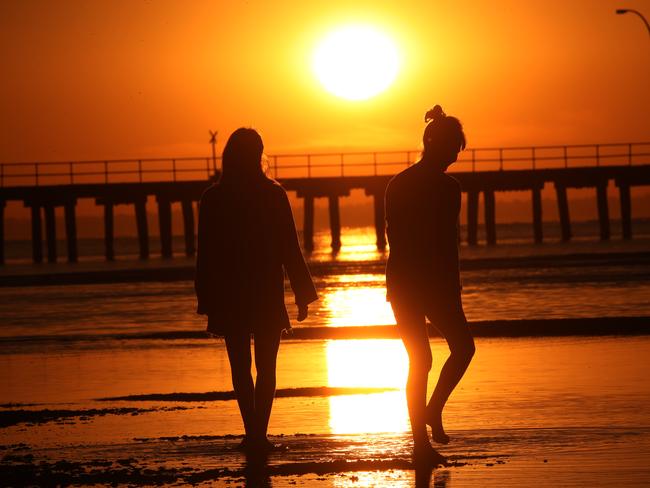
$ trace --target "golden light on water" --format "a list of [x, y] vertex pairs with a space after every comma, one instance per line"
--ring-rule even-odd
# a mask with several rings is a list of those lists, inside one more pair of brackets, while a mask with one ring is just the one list
[[389, 339], [379, 340], [349, 340], [329, 341], [326, 346], [328, 385], [334, 387], [375, 387], [398, 388], [398, 390], [374, 394], [329, 397], [330, 411], [329, 425], [332, 433], [342, 434], [389, 432], [403, 432], [409, 429], [408, 415], [404, 390], [408, 368], [408, 359], [401, 341]]
[[364, 100], [377, 95], [385, 90], [393, 83], [399, 71], [400, 59], [397, 47], [392, 39], [384, 33], [373, 27], [365, 25], [349, 25], [335, 30], [323, 39], [314, 52], [313, 61], [313, 69], [316, 76], [327, 91], [339, 97], [349, 100]]
[[350, 280], [350, 286], [332, 290], [323, 297], [325, 309], [336, 312], [329, 319], [329, 326], [349, 326], [384, 325], [394, 324], [394, 317], [390, 305], [386, 300], [386, 293], [384, 288], [372, 287], [358, 287], [359, 283], [365, 281], [375, 281], [384, 278], [377, 275], [348, 275], [339, 277], [341, 281]]

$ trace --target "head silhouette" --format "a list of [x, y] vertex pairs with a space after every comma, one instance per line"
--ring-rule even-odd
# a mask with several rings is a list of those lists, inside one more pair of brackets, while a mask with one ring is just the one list
[[457, 160], [458, 153], [465, 148], [466, 141], [462, 126], [460, 122], [457, 118], [446, 115], [439, 104], [425, 114], [425, 122], [428, 123], [424, 131], [423, 138], [423, 159], [438, 166], [443, 170]]
[[263, 151], [263, 144], [262, 139], [258, 132], [250, 128], [239, 128], [231, 134], [224, 148], [222, 155], [223, 179], [230, 181], [234, 180], [238, 181], [242, 181], [254, 179], [264, 176], [261, 163], [261, 159]]

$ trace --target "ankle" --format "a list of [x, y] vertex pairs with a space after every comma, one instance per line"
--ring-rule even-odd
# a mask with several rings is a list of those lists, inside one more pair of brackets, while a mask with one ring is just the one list
[[427, 432], [425, 431], [424, 433], [417, 435], [413, 435], [413, 440], [414, 450], [419, 450], [428, 449], [432, 448]]

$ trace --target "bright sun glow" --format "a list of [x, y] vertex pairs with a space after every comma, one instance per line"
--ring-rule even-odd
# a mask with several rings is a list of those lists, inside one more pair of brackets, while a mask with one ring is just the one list
[[364, 100], [372, 97], [386, 90], [394, 81], [398, 73], [400, 63], [398, 50], [394, 42], [386, 35], [370, 26], [347, 26], [332, 32], [319, 44], [314, 54], [313, 67], [315, 74], [326, 90], [339, 97], [350, 100]]

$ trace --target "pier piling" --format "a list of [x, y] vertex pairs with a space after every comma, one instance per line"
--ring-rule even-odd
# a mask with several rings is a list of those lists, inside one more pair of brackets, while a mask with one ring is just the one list
[[161, 248], [161, 256], [164, 258], [171, 258], [173, 254], [172, 247], [172, 225], [171, 202], [166, 197], [157, 196], [159, 224], [159, 229]]
[[331, 247], [334, 252], [338, 252], [341, 247], [341, 233], [340, 214], [339, 199], [338, 195], [328, 195], [329, 209], [329, 214], [331, 237]]
[[541, 188], [535, 186], [532, 190], [532, 203], [533, 219], [533, 223], [534, 243], [542, 243], [543, 241], [542, 207], [541, 192]]
[[600, 232], [600, 240], [610, 240], [610, 227], [607, 196], [607, 181], [603, 184], [596, 186], [597, 194], [597, 202]]
[[486, 239], [487, 245], [492, 245], [496, 244], [496, 232], [495, 209], [495, 195], [493, 190], [484, 190], [484, 203], [485, 219]]
[[34, 263], [42, 263], [43, 258], [42, 249], [42, 226], [40, 208], [39, 204], [30, 204], [31, 214], [31, 223], [32, 245], [32, 255]]
[[[173, 257], [172, 210], [174, 202], [179, 202], [182, 210], [185, 253], [189, 257], [196, 253], [194, 204], [213, 181], [209, 159], [189, 158], [186, 166], [196, 165], [205, 177], [194, 179], [178, 179], [177, 159], [169, 159], [171, 172], [152, 177], [148, 173], [158, 173], [159, 160], [136, 160], [140, 177], [134, 180], [131, 167], [105, 162], [101, 170], [92, 170], [97, 164], [89, 165], [76, 177], [74, 169], [83, 165], [69, 162], [70, 174], [66, 183], [58, 172], [50, 173], [51, 168], [39, 170], [41, 163], [26, 163], [22, 171], [11, 171], [11, 175], [0, 172], [0, 265], [6, 262], [6, 231], [3, 217], [7, 214], [6, 201], [22, 202], [31, 212], [32, 257], [35, 263], [43, 262], [45, 251], [49, 262], [57, 261], [55, 207], [64, 207], [68, 262], [78, 261], [76, 206], [77, 199], [92, 198], [104, 211], [105, 254], [108, 260], [114, 259], [114, 205], [135, 205], [140, 259], [147, 259], [150, 255], [147, 202], [156, 197], [162, 258]], [[486, 244], [497, 244], [495, 192], [532, 191], [532, 230], [535, 243], [543, 242], [542, 194], [546, 184], [555, 184], [562, 242], [572, 238], [567, 188], [595, 188], [601, 240], [611, 239], [607, 190], [609, 182], [614, 181], [620, 196], [623, 239], [632, 239], [631, 187], [650, 186], [650, 163], [647, 152], [650, 142], [637, 143], [593, 145], [596, 161], [585, 161], [588, 151], [585, 145], [543, 146], [544, 158], [531, 147], [531, 158], [521, 157], [522, 148], [498, 148], [500, 160], [514, 162], [507, 169], [481, 165], [494, 162], [494, 148], [472, 149], [471, 166], [458, 167], [454, 174], [467, 198], [467, 244], [478, 245], [480, 204], [484, 206]], [[273, 156], [276, 177], [278, 168], [306, 169], [307, 176], [289, 176], [277, 178], [285, 189], [304, 199], [303, 247], [306, 252], [314, 251], [315, 198], [328, 198], [332, 251], [341, 249], [341, 197], [348, 196], [353, 191], [362, 190], [373, 199], [373, 216], [377, 249], [383, 250], [387, 247], [384, 198], [385, 190], [392, 176], [390, 166], [412, 164], [411, 153], [407, 151], [404, 158], [394, 151], [355, 154], [348, 160], [341, 154], [338, 176], [314, 176], [310, 170], [327, 163], [313, 165], [312, 155], [306, 155], [307, 167], [295, 163], [297, 155]], [[31, 183], [19, 178], [30, 175], [41, 175]], [[600, 146], [607, 146], [607, 151], [599, 152]], [[618, 164], [625, 157], [628, 164]], [[567, 151], [575, 146], [580, 151]], [[45, 236], [47, 248], [42, 244]]]
[[136, 221], [139, 245], [139, 255], [140, 259], [147, 259], [149, 256], [149, 243], [148, 226], [146, 210], [146, 198], [144, 198], [135, 202], [135, 209]]
[[191, 257], [195, 255], [195, 244], [194, 221], [194, 217], [193, 204], [192, 200], [181, 200], [183, 219], [186, 256]]
[[105, 252], [105, 257], [107, 261], [113, 261], [115, 257], [114, 246], [114, 206], [113, 202], [103, 202], [104, 210], [104, 230]]
[[313, 251], [314, 247], [314, 197], [311, 195], [306, 195], [304, 198], [303, 239], [303, 243], [304, 249], [308, 252]]
[[5, 264], [5, 249], [4, 228], [4, 210], [6, 204], [4, 200], [0, 200], [0, 265]]
[[628, 240], [632, 238], [631, 213], [631, 203], [630, 186], [626, 183], [620, 183], [619, 185], [621, 212], [622, 235], [623, 239]]
[[479, 192], [474, 190], [467, 191], [467, 241], [469, 245], [477, 245], [478, 241], [477, 233], [478, 227], [478, 210]]
[[64, 209], [64, 214], [66, 237], [68, 262], [74, 263], [78, 261], [77, 233], [76, 226], [76, 200], [65, 202]]
[[56, 233], [55, 208], [53, 205], [47, 205], [44, 207], [46, 236], [47, 254], [48, 262], [53, 263], [57, 262]]
[[558, 207], [561, 229], [561, 238], [563, 242], [568, 242], [571, 238], [571, 229], [568, 203], [566, 187], [556, 182], [555, 187], [557, 197]]

